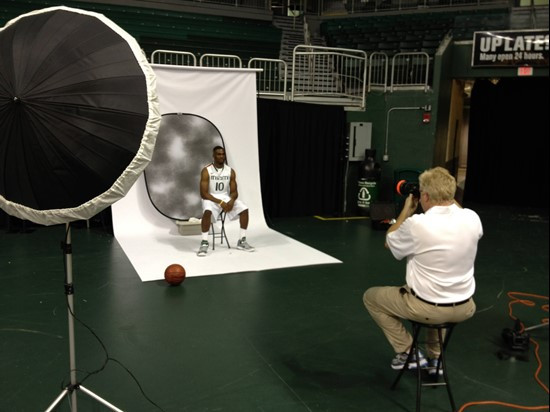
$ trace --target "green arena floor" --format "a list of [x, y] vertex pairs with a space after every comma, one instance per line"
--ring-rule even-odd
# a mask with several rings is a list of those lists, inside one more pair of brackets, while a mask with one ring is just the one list
[[[390, 368], [393, 351], [362, 305], [362, 292], [372, 285], [401, 285], [404, 281], [404, 262], [395, 261], [383, 246], [385, 232], [372, 230], [369, 220], [321, 220], [311, 217], [272, 220], [272, 228], [344, 261], [340, 264], [189, 278], [180, 286], [170, 287], [163, 281], [142, 283], [114, 237], [99, 225], [88, 228], [81, 222], [73, 226], [72, 233], [76, 323], [76, 361], [79, 379], [85, 387], [124, 411], [232, 411], [239, 412], [348, 411], [413, 411], [415, 407], [415, 374], [408, 372], [394, 392], [389, 388], [397, 373]], [[477, 316], [457, 327], [447, 352], [448, 374], [458, 408], [470, 402], [496, 401], [525, 406], [548, 406], [548, 392], [534, 379], [538, 364], [533, 347], [508, 358], [501, 336], [503, 329], [514, 327], [509, 314], [510, 292], [540, 295], [545, 298], [514, 295], [535, 305], [512, 303], [513, 315], [519, 317], [528, 327], [540, 324], [548, 316], [549, 260], [548, 211], [491, 206], [472, 207], [480, 214], [486, 232], [480, 244], [476, 269]], [[69, 381], [67, 309], [64, 291], [64, 262], [60, 244], [66, 228], [59, 226], [0, 229], [0, 412], [45, 411]], [[422, 401], [423, 411], [450, 411], [445, 388], [424, 388]], [[532, 330], [530, 337], [540, 345], [541, 381], [548, 386], [548, 326]], [[78, 390], [79, 411], [102, 411], [109, 410]], [[472, 405], [467, 411], [503, 411], [512, 409], [494, 405]], [[68, 398], [55, 410], [70, 411]]]

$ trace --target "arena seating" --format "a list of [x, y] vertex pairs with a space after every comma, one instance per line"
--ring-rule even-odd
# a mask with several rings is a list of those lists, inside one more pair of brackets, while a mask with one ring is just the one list
[[[80, 8], [104, 14], [136, 38], [148, 57], [155, 49], [167, 49], [192, 52], [199, 56], [205, 53], [236, 54], [245, 61], [253, 57], [278, 58], [281, 38], [281, 30], [272, 25], [270, 21], [247, 19], [224, 16], [196, 14], [146, 8], [105, 4], [94, 2], [80, 2], [68, 0], [62, 3], [69, 7]], [[7, 21], [24, 13], [34, 10], [57, 5], [59, 2], [39, 0], [2, 0], [0, 7], [0, 26], [4, 25]]]
[[384, 52], [390, 57], [399, 52], [423, 51], [433, 56], [442, 40], [447, 33], [452, 34], [455, 40], [472, 39], [472, 33], [477, 30], [498, 29], [502, 30], [508, 28], [508, 11], [500, 8], [495, 10], [487, 10], [452, 12], [409, 13], [396, 15], [379, 15], [326, 20], [321, 25], [321, 31], [330, 47], [338, 47], [364, 50], [368, 53], [375, 52]]
[[504, 12], [495, 11], [493, 12], [465, 13], [460, 13], [455, 16], [452, 32], [453, 39], [457, 41], [464, 40], [471, 40], [473, 37], [473, 32], [483, 30], [504, 30], [509, 29], [509, 14]]

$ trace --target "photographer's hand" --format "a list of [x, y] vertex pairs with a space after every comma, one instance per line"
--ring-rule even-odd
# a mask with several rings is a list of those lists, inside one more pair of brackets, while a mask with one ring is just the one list
[[[418, 206], [419, 199], [414, 197], [411, 192], [406, 199], [402, 210], [395, 222], [392, 226], [388, 229], [387, 234], [397, 230], [400, 226], [406, 219], [414, 214]], [[387, 242], [384, 246], [388, 247]]]
[[414, 197], [412, 193], [410, 193], [406, 199], [404, 205], [402, 212], [402, 213], [405, 212], [406, 214], [406, 218], [412, 216], [415, 212], [418, 206], [419, 200], [418, 198]]

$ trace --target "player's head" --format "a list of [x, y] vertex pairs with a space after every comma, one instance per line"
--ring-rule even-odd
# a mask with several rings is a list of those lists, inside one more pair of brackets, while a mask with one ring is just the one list
[[215, 163], [219, 165], [225, 163], [226, 158], [225, 154], [225, 150], [222, 146], [217, 146], [213, 148], [213, 158]]

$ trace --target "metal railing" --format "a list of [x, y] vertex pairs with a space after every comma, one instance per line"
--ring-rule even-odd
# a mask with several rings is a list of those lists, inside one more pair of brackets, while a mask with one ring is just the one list
[[514, 2], [506, 0], [394, 0], [390, 1], [376, 0], [319, 0], [318, 4], [309, 7], [309, 2], [306, 14], [329, 15], [339, 15], [362, 14], [386, 12], [406, 10], [414, 11], [420, 9], [438, 9], [454, 7], [471, 8], [488, 5], [509, 6]]
[[202, 67], [212, 67], [235, 68], [242, 68], [242, 61], [240, 57], [236, 55], [216, 54], [210, 54], [206, 53], [208, 54], [203, 54], [200, 58], [199, 65]]
[[299, 45], [294, 48], [293, 55], [291, 86], [291, 101], [303, 101], [314, 100], [318, 103], [333, 104], [341, 104], [364, 108], [367, 79], [367, 56], [365, 52], [360, 50], [304, 45]]
[[[249, 60], [247, 67], [251, 69], [259, 69], [256, 81], [257, 93], [259, 97], [272, 98], [295, 101], [306, 101], [314, 103], [340, 105], [361, 110], [365, 108], [366, 93], [376, 89], [386, 92], [388, 88], [393, 92], [398, 89], [419, 89], [429, 90], [430, 56], [424, 52], [397, 53], [391, 60], [385, 52], [372, 52], [369, 57], [366, 52], [360, 50], [306, 45], [299, 45], [294, 48], [291, 72], [291, 78], [289, 83], [287, 62], [279, 59], [253, 58]], [[191, 66], [196, 66], [196, 58], [192, 53], [166, 50], [156, 50], [151, 56], [152, 63]], [[239, 56], [219, 54], [203, 54], [198, 62], [200, 67], [242, 68], [242, 62]]]
[[386, 53], [380, 52], [373, 52], [369, 58], [369, 62], [368, 89], [369, 93], [373, 88], [381, 88], [385, 93], [387, 89], [388, 79], [388, 69], [389, 61], [388, 57]]
[[[413, 11], [420, 9], [424, 10], [448, 8], [459, 8], [470, 9], [482, 6], [497, 6], [510, 7], [517, 3], [513, 0], [393, 0], [389, 1], [381, 0], [328, 0], [308, 1], [276, 0], [179, 0], [165, 3], [167, 8], [176, 11], [182, 6], [195, 8], [196, 13], [201, 13], [201, 8], [208, 9], [208, 14], [225, 15], [234, 15], [236, 9], [243, 18], [262, 16], [262, 20], [267, 20], [272, 14], [284, 16], [300, 16], [304, 15], [325, 16], [365, 14], [406, 10]], [[143, 7], [144, 0], [126, 0], [122, 3], [132, 7]], [[88, 3], [97, 2], [93, 0]]]
[[195, 56], [193, 53], [182, 51], [160, 50], [155, 50], [151, 55], [151, 63], [156, 64], [162, 64], [182, 66], [196, 66], [197, 61]]
[[392, 92], [399, 87], [405, 87], [409, 88], [414, 87], [423, 88], [425, 92], [429, 89], [428, 80], [430, 64], [429, 66], [430, 58], [426, 52], [404, 52], [395, 54], [392, 59], [391, 81], [390, 90]]
[[270, 1], [266, 0], [248, 0], [244, 1], [240, 0], [186, 0], [184, 1], [180, 0], [180, 3], [194, 5], [198, 6], [202, 6], [203, 3], [207, 3], [220, 5], [230, 7], [249, 9], [262, 9], [269, 10], [270, 6]]
[[248, 63], [248, 68], [261, 69], [262, 71], [258, 73], [256, 82], [257, 86], [257, 92], [260, 97], [270, 97], [287, 99], [287, 65], [284, 60], [260, 58], [251, 58]]
[[[319, 0], [315, 2], [311, 1], [273, 0], [178, 0], [183, 5], [202, 6], [206, 4], [217, 4], [228, 8], [233, 7], [245, 12], [249, 10], [257, 12], [261, 10], [285, 16], [314, 15], [320, 16], [327, 15], [341, 15], [361, 13], [374, 13], [407, 10], [457, 7], [469, 8], [487, 5], [512, 5], [513, 1], [503, 0], [394, 0], [390, 1], [376, 0]], [[140, 0], [128, 0], [139, 4]]]
[[[197, 58], [193, 53], [183, 51], [161, 50], [155, 50], [151, 55], [151, 63], [156, 64], [162, 64], [184, 66], [197, 66]], [[238, 55], [216, 54], [210, 54], [208, 53], [201, 56], [199, 62], [199, 66], [204, 67], [242, 68], [242, 60]]]

